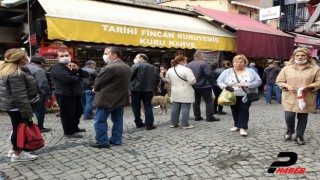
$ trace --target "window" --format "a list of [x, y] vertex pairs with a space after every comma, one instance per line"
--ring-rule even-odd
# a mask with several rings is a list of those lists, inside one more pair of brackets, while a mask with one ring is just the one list
[[239, 10], [239, 14], [246, 15], [247, 17], [248, 13], [249, 12]]

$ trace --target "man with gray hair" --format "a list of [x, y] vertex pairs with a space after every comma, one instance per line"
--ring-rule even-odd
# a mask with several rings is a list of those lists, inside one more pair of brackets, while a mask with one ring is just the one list
[[199, 50], [197, 50], [194, 55], [194, 60], [187, 65], [187, 67], [191, 69], [193, 73], [196, 78], [196, 83], [194, 86], [195, 97], [195, 101], [193, 104], [193, 108], [195, 119], [195, 121], [199, 121], [204, 119], [201, 116], [201, 112], [200, 108], [201, 98], [202, 97], [206, 104], [206, 121], [208, 122], [219, 121], [220, 119], [214, 117], [214, 113], [212, 97], [212, 90], [211, 86], [213, 82], [211, 67], [209, 63], [205, 61], [204, 54], [203, 56], [203, 51]]
[[93, 118], [92, 110], [93, 110], [92, 104], [94, 97], [94, 91], [92, 91], [95, 79], [97, 77], [98, 73], [99, 72], [95, 69], [96, 67], [96, 62], [91, 60], [90, 60], [88, 61], [87, 61], [85, 66], [82, 69], [82, 70], [87, 72], [89, 76], [90, 77], [84, 78], [83, 77], [81, 82], [82, 94], [82, 103], [84, 111], [84, 115], [83, 119], [86, 120], [94, 119]]

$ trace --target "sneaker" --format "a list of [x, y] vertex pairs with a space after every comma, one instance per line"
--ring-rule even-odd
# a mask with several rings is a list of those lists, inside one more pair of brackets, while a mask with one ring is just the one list
[[177, 125], [170, 125], [170, 128], [176, 128], [180, 126]]
[[243, 129], [240, 129], [240, 135], [243, 136], [247, 136], [248, 132], [247, 134], [247, 130]]
[[11, 148], [8, 152], [7, 157], [10, 157], [11, 158], [14, 153], [14, 152]]
[[37, 159], [37, 156], [36, 155], [32, 155], [26, 152], [22, 151], [20, 154], [20, 156], [16, 156], [15, 154], [12, 154], [11, 161], [14, 162], [29, 161], [31, 161]]
[[234, 127], [229, 130], [233, 132], [235, 131], [239, 131], [240, 129], [236, 127]]
[[190, 125], [189, 126], [183, 127], [181, 128], [184, 129], [190, 129], [194, 127], [195, 126]]

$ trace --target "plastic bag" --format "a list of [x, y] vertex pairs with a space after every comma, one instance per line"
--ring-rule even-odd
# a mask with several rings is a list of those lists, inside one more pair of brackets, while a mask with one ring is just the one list
[[215, 96], [213, 89], [212, 91], [212, 100], [214, 101], [216, 97]]
[[229, 91], [224, 88], [221, 93], [219, 97], [218, 98], [218, 105], [225, 106], [235, 105], [236, 103], [236, 97], [234, 93], [235, 92], [231, 92]]

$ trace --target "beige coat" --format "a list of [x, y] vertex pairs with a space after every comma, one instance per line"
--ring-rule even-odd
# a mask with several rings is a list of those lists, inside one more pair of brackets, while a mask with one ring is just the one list
[[[286, 66], [282, 69], [277, 78], [276, 82], [279, 86], [282, 89], [288, 85], [292, 87], [294, 91], [282, 91], [282, 105], [285, 111], [295, 112], [302, 113], [310, 113], [316, 111], [316, 106], [317, 92], [316, 90], [320, 88], [320, 71], [318, 66], [314, 64], [308, 64], [303, 70], [299, 70], [294, 63], [290, 65]], [[305, 92], [305, 97], [306, 107], [302, 110], [299, 109], [297, 95], [297, 89], [301, 87], [310, 86], [314, 87], [315, 90]]]
[[196, 83], [196, 79], [191, 69], [182, 65], [178, 64], [175, 68], [179, 76], [184, 79], [188, 81], [186, 82], [179, 78], [175, 72], [173, 67], [168, 70], [166, 74], [166, 77], [170, 80], [171, 84], [171, 97], [170, 97], [173, 102], [186, 103], [191, 103], [195, 101], [195, 99], [194, 90], [192, 86]]

